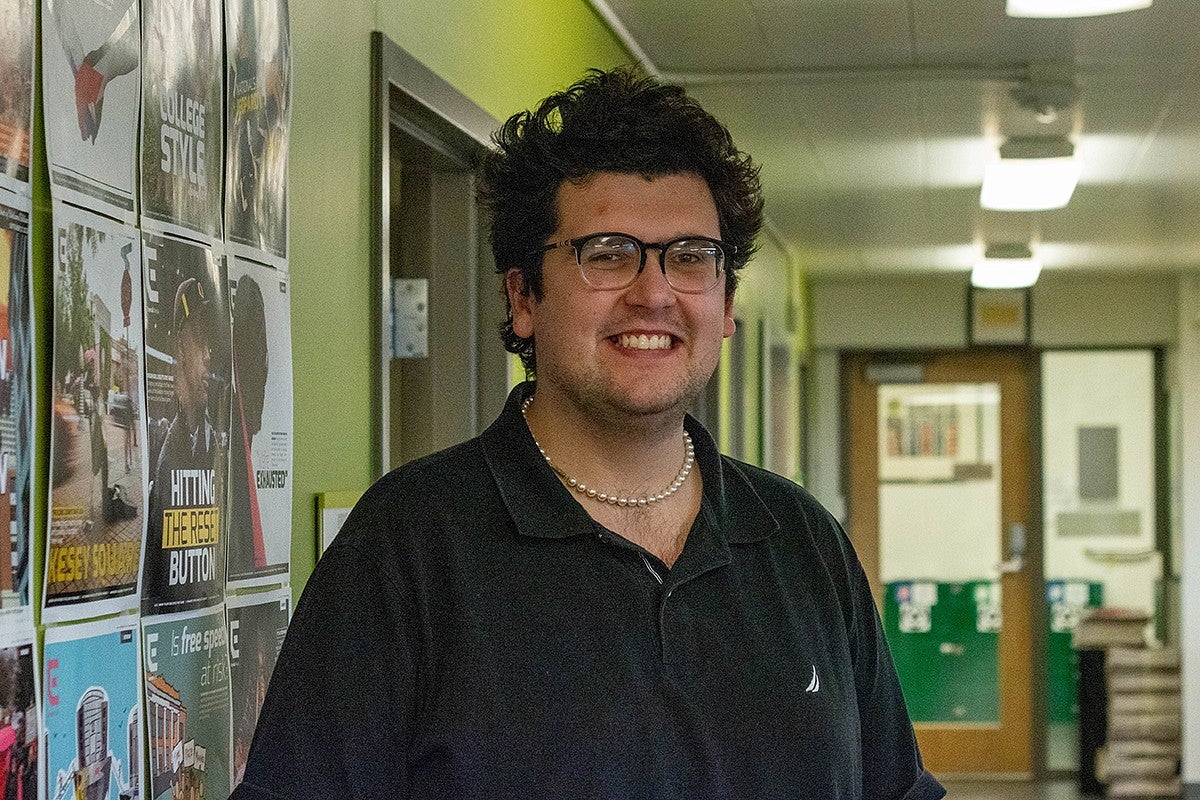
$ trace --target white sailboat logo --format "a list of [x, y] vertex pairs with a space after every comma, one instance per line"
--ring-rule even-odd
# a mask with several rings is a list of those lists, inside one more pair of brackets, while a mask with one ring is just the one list
[[820, 687], [820, 680], [814, 664], [812, 667], [812, 676], [810, 681], [805, 690], [808, 693], [815, 693], [819, 691]]

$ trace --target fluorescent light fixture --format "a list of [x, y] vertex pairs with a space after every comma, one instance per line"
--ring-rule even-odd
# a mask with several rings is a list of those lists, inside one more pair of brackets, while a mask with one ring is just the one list
[[1053, 18], [1093, 16], [1116, 13], [1147, 8], [1152, 4], [1152, 0], [1007, 0], [1007, 15], [1013, 17]]
[[1007, 289], [1031, 287], [1036, 281], [1042, 268], [1041, 260], [1033, 255], [1030, 247], [1023, 245], [994, 245], [987, 248], [983, 257], [976, 261], [971, 274], [971, 285], [978, 288]]
[[999, 148], [999, 159], [986, 165], [980, 199], [982, 208], [1007, 211], [1032, 211], [1062, 208], [1068, 204], [1080, 177], [1081, 163], [1074, 153], [1074, 146], [1064, 137], [1030, 137], [1011, 139]]

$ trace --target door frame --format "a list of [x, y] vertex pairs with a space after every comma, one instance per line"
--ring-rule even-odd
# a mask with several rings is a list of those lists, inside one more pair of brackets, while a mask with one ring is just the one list
[[[495, 328], [505, 312], [484, 231], [475, 214], [473, 173], [470, 166], [479, 152], [490, 147], [491, 134], [499, 125], [497, 120], [378, 30], [371, 32], [371, 245], [371, 434], [372, 474], [379, 476], [389, 469], [395, 456], [390, 427], [394, 413], [391, 346], [392, 278], [396, 274], [391, 248], [397, 226], [390, 216], [393, 192], [392, 155], [398, 146], [393, 136], [408, 137], [430, 151], [469, 166], [435, 177], [434, 199], [465, 221], [465, 228], [431, 230], [435, 244], [441, 243], [436, 266], [443, 271], [427, 275], [431, 292], [457, 291], [459, 300], [473, 306], [471, 316], [436, 314], [437, 298], [429, 298], [429, 349], [433, 357], [439, 348], [453, 351], [455, 374], [429, 381], [428, 401], [440, 416], [430, 428], [446, 439], [440, 446], [468, 438], [500, 412], [508, 386], [507, 364]], [[447, 247], [454, 247], [455, 257], [449, 257]], [[443, 270], [457, 270], [453, 276]]]
[[[1045, 648], [1036, 645], [1046, 637], [1044, 589], [1039, 589], [1043, 572], [1040, 469], [1040, 398], [1037, 353], [1029, 349], [977, 348], [972, 350], [907, 352], [843, 351], [840, 370], [843, 408], [843, 474], [849, 535], [866, 571], [877, 603], [882, 604], [883, 588], [879, 583], [877, 391], [867, 377], [867, 366], [877, 364], [921, 373], [923, 381], [933, 379], [951, 369], [962, 370], [952, 379], [957, 382], [994, 381], [988, 365], [1005, 365], [1002, 393], [1005, 398], [1017, 393], [1018, 403], [1001, 403], [1002, 553], [1008, 554], [1007, 533], [1012, 522], [1024, 522], [1026, 529], [1025, 565], [1021, 572], [1001, 574], [1005, 636], [1000, 643], [1001, 716], [1024, 736], [997, 737], [999, 727], [946, 723], [914, 725], [927, 767], [944, 775], [984, 775], [1024, 778], [1043, 772], [1045, 724]], [[1004, 487], [1024, 489], [1024, 498], [1005, 492]]]

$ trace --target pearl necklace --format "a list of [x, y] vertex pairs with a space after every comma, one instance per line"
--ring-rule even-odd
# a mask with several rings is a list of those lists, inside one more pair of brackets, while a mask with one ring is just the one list
[[[676, 493], [690, 474], [694, 463], [694, 448], [692, 438], [685, 429], [683, 433], [686, 452], [684, 462], [671, 483], [659, 493], [640, 497], [627, 497], [600, 491], [568, 475], [551, 461], [550, 457], [539, 444], [530, 427], [531, 437], [548, 466], [565, 481], [568, 487], [589, 498], [612, 505], [643, 508], [658, 503]], [[521, 411], [528, 427], [527, 411], [533, 400], [532, 394], [522, 404]]]

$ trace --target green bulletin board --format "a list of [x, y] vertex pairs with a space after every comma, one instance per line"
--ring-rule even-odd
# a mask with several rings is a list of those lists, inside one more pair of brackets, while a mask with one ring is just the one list
[[999, 584], [994, 581], [973, 581], [954, 583], [938, 583], [930, 581], [902, 581], [888, 584], [884, 604], [884, 625], [910, 714], [915, 722], [991, 723], [999, 720], [999, 688], [998, 635], [1001, 622]]
[[[997, 723], [999, 712], [999, 683], [998, 636], [1001, 624], [999, 583], [990, 580], [950, 583], [914, 580], [888, 583], [882, 618], [910, 714], [915, 722]], [[1103, 605], [1102, 583], [1071, 580], [1053, 580], [1046, 583], [1048, 621], [1047, 660], [1050, 722], [1074, 722], [1078, 715], [1077, 680], [1077, 657], [1071, 646], [1072, 631], [1086, 609]]]

